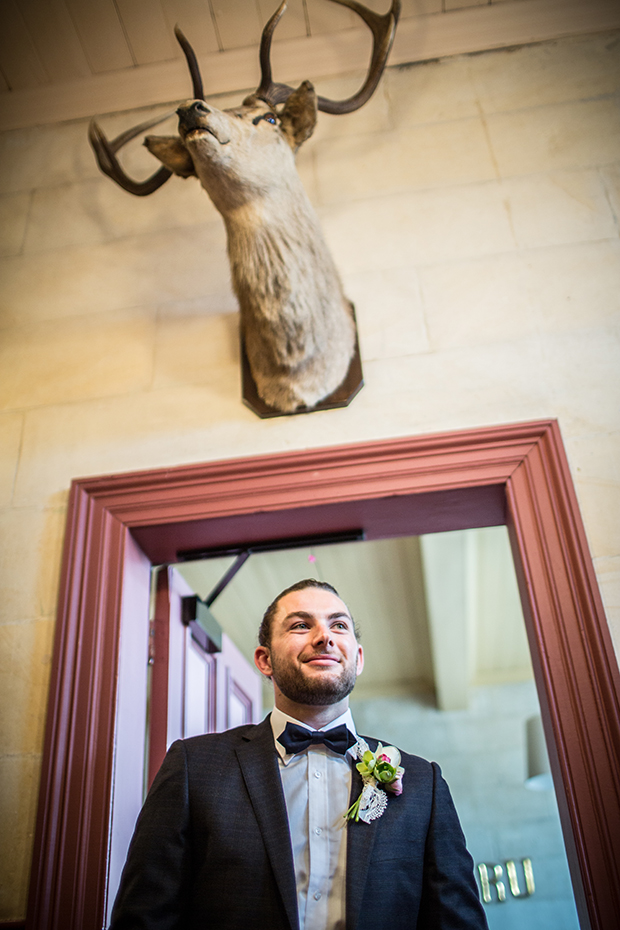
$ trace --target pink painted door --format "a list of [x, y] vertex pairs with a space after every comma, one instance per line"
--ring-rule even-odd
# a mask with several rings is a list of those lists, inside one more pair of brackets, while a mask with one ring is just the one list
[[262, 717], [261, 676], [224, 632], [221, 651], [216, 653], [205, 652], [182, 621], [182, 598], [195, 594], [173, 567], [159, 569], [154, 624], [149, 733], [149, 785], [155, 776], [167, 749], [174, 740], [212, 732], [218, 732], [247, 723], [258, 723]]

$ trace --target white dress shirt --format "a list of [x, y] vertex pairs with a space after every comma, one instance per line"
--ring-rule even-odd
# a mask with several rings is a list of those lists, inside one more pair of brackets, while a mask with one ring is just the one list
[[[311, 744], [305, 751], [290, 755], [278, 741], [289, 720], [308, 730], [312, 728], [274, 708], [271, 719], [289, 821], [296, 881], [300, 930], [345, 930], [346, 886], [346, 822], [343, 816], [349, 807], [352, 771], [353, 747], [344, 756], [320, 744]], [[344, 714], [321, 729], [327, 730], [344, 723], [357, 738], [351, 711]]]

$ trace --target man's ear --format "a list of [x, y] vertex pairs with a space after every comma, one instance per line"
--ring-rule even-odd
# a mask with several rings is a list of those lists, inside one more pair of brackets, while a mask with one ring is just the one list
[[148, 135], [143, 143], [152, 154], [161, 161], [163, 165], [175, 174], [185, 178], [196, 175], [194, 164], [189, 153], [178, 136], [156, 136]]
[[293, 151], [297, 150], [313, 133], [317, 119], [317, 96], [313, 86], [309, 81], [304, 81], [289, 97], [279, 116], [281, 126]]
[[254, 658], [255, 664], [259, 671], [266, 677], [271, 678], [273, 673], [271, 665], [270, 652], [267, 647], [259, 646], [255, 651]]
[[364, 666], [364, 657], [362, 645], [358, 645], [358, 649], [357, 664], [356, 673], [358, 677], [361, 673]]

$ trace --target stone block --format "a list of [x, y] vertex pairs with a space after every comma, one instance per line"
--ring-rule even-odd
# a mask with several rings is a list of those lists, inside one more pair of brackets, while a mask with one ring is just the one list
[[31, 199], [29, 191], [0, 195], [0, 256], [17, 255], [22, 249]]
[[603, 99], [586, 102], [570, 102], [490, 115], [487, 122], [491, 144], [500, 174], [504, 178], [517, 175], [603, 166], [617, 161], [620, 148], [620, 114], [614, 101]]
[[[16, 484], [15, 499], [19, 506], [56, 499], [65, 495], [73, 477], [152, 468], [241, 455], [251, 448], [255, 454], [273, 449], [273, 439], [269, 430], [260, 429], [260, 421], [241, 403], [238, 368], [219, 369], [208, 385], [185, 385], [97, 400], [33, 409], [26, 416], [21, 458]], [[287, 447], [282, 439], [275, 448]]]
[[97, 177], [100, 173], [87, 138], [88, 121], [70, 122], [3, 132], [0, 136], [0, 193], [24, 191], [40, 187], [71, 183], [77, 179]]
[[369, 195], [377, 196], [401, 190], [406, 191], [450, 186], [494, 179], [496, 174], [482, 122], [477, 118], [431, 123], [380, 135], [349, 137], [322, 143], [316, 152], [318, 185], [321, 203], [360, 199]]
[[566, 437], [565, 446], [572, 474], [575, 480], [596, 481], [608, 481], [620, 484], [620, 433], [616, 432], [592, 433]]
[[0, 606], [0, 624], [51, 617], [55, 612], [60, 571], [61, 550], [65, 521], [65, 512], [63, 507], [59, 509], [24, 508], [7, 510], [0, 513], [0, 562], [3, 572], [3, 596]]
[[[305, 144], [307, 148], [315, 148], [321, 142], [334, 138], [363, 136], [372, 133], [384, 133], [392, 128], [388, 107], [385, 74], [372, 97], [363, 107], [348, 114], [339, 115], [319, 112], [316, 128], [310, 141]], [[366, 71], [360, 71], [351, 75], [330, 79], [324, 78], [313, 82], [317, 93], [330, 100], [345, 100], [357, 93], [365, 81]]]
[[0, 260], [0, 325], [6, 326], [123, 309], [130, 307], [147, 306], [221, 292], [228, 287], [229, 269], [225, 249], [225, 233], [222, 224], [217, 223], [138, 236], [99, 245], [69, 247]]
[[0, 415], [0, 507], [4, 507], [10, 503], [12, 496], [19, 458], [22, 431], [23, 427], [23, 414], [19, 412], [13, 412]]
[[[386, 422], [398, 430], [394, 435], [406, 435], [408, 431], [426, 431], [451, 428], [447, 423], [479, 425], [540, 418], [553, 415], [553, 405], [544, 376], [544, 356], [540, 340], [536, 336], [503, 343], [453, 349], [400, 359], [392, 359], [388, 366], [370, 360], [365, 367], [366, 384], [374, 407], [384, 406]], [[396, 426], [400, 415], [401, 429]]]
[[101, 243], [130, 236], [146, 235], [162, 230], [192, 226], [211, 222], [217, 224], [222, 222], [208, 197], [195, 178], [184, 179], [172, 177], [164, 186], [147, 197], [136, 197], [124, 191], [108, 178], [103, 177], [66, 185], [42, 188], [34, 192], [24, 245], [24, 253], [28, 254], [44, 250]]
[[344, 277], [345, 294], [355, 305], [362, 355], [363, 360], [416, 354], [428, 351], [429, 345], [418, 279], [415, 269], [396, 268], [388, 270], [376, 270]]
[[[539, 332], [560, 333], [584, 328], [591, 329], [597, 326], [614, 327], [619, 318], [620, 304], [620, 243], [616, 240], [596, 242], [523, 252], [525, 287]], [[607, 386], [613, 394], [614, 380]]]
[[617, 237], [617, 228], [606, 191], [597, 172], [589, 170], [553, 172], [549, 174], [512, 178], [502, 181], [502, 187], [508, 200], [518, 245], [529, 248]]
[[609, 558], [598, 558], [594, 560], [595, 568], [605, 606], [611, 610], [616, 610], [620, 608], [620, 554]]
[[618, 517], [620, 510], [620, 481], [611, 479], [586, 479], [576, 478], [575, 487], [592, 555], [596, 558], [611, 558], [620, 554], [620, 528]]
[[471, 346], [489, 343], [506, 342], [536, 333], [536, 322], [525, 286], [523, 260], [520, 254], [505, 254], [469, 261], [430, 265], [421, 268], [419, 273], [430, 343], [434, 350], [460, 346]]
[[620, 228], [620, 164], [612, 164], [598, 170], [605, 188], [612, 209], [614, 214], [617, 226]]
[[2, 409], [22, 408], [133, 392], [147, 388], [151, 383], [154, 351], [154, 321], [147, 313], [127, 313], [76, 317], [31, 324], [6, 331], [0, 349], [0, 395]]
[[457, 56], [436, 61], [394, 67], [387, 70], [384, 79], [394, 128], [400, 130], [422, 124], [479, 117], [480, 113], [475, 88], [470, 76], [470, 62], [468, 57]]
[[490, 182], [389, 196], [324, 208], [320, 212], [325, 233], [341, 273], [347, 275], [353, 272], [399, 267], [408, 268], [425, 264], [513, 251], [515, 247], [514, 237], [499, 185]]
[[25, 919], [27, 903], [41, 764], [40, 756], [31, 754], [0, 755], [0, 781], [3, 787], [0, 797], [0, 834], [12, 840], [0, 844], [0, 873], [4, 877], [0, 887], [0, 919], [12, 920]]
[[186, 316], [181, 313], [173, 315], [168, 314], [158, 322], [157, 329], [153, 385], [155, 389], [194, 383], [208, 384], [213, 382], [215, 373], [225, 372], [232, 379], [239, 377], [239, 318], [236, 312]]
[[45, 719], [53, 644], [54, 620], [50, 618], [0, 624], [0, 729], [3, 735], [3, 754], [41, 753], [43, 746]]
[[559, 419], [564, 437], [568, 440], [571, 435], [617, 431], [620, 426], [620, 401], [617, 376], [620, 339], [616, 327], [602, 327], [589, 329], [575, 329], [569, 332], [545, 334], [542, 344], [545, 359], [543, 376], [547, 385], [554, 415]]
[[615, 34], [581, 36], [497, 51], [470, 57], [470, 72], [482, 110], [487, 114], [539, 107], [571, 101], [590, 99], [617, 92], [620, 86], [620, 51]]

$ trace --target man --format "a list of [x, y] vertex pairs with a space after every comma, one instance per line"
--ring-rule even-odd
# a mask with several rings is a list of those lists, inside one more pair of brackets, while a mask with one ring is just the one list
[[286, 589], [265, 611], [254, 661], [260, 671], [274, 682], [275, 711], [260, 724], [176, 742], [169, 751], [139, 817], [112, 916], [111, 930], [251, 930], [378, 930], [484, 930], [487, 925], [473, 877], [472, 864], [451, 798], [437, 765], [402, 753], [402, 793], [398, 793], [395, 768], [384, 785], [365, 778], [376, 808], [367, 821], [345, 820], [346, 811], [362, 792], [363, 782], [355, 764], [365, 750], [379, 763], [375, 739], [359, 743], [347, 701], [363, 665], [363, 652], [347, 607], [332, 586], [309, 578]]

